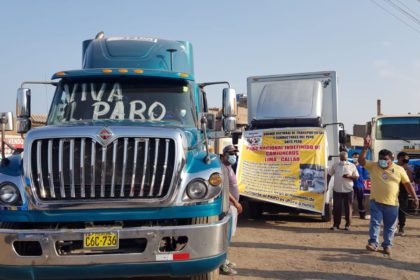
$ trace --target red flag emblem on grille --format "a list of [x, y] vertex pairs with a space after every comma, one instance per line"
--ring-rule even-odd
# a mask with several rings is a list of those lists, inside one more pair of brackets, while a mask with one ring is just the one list
[[99, 137], [104, 140], [106, 140], [112, 136], [111, 132], [105, 128], [103, 128], [99, 133]]

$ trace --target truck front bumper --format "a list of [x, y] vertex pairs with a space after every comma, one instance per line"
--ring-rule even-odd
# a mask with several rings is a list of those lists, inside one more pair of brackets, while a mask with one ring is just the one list
[[[57, 242], [64, 240], [69, 241], [82, 241], [85, 233], [100, 232], [109, 232], [110, 228], [71, 229], [61, 230], [26, 230], [0, 229], [0, 279], [7, 274], [25, 267], [42, 268], [49, 270], [56, 270], [53, 268], [65, 267], [69, 269], [83, 266], [85, 269], [89, 267], [107, 267], [115, 265], [127, 265], [131, 267], [141, 265], [149, 267], [156, 267], [157, 275], [176, 275], [175, 270], [168, 268], [165, 272], [165, 265], [179, 263], [179, 265], [197, 262], [201, 263], [199, 273], [209, 271], [219, 266], [219, 261], [209, 261], [207, 267], [205, 259], [223, 261], [222, 257], [227, 253], [231, 216], [228, 215], [221, 220], [210, 224], [203, 224], [180, 226], [139, 227], [111, 229], [118, 232], [120, 239], [143, 238], [147, 240], [147, 244], [143, 253], [122, 253], [64, 255], [59, 253], [57, 249]], [[38, 241], [43, 251], [40, 256], [22, 256], [17, 253], [13, 245], [17, 241]], [[159, 252], [160, 243], [163, 237], [178, 237], [183, 236], [188, 238], [186, 245], [181, 251], [165, 252]], [[189, 275], [197, 273], [193, 268], [182, 271], [181, 275]], [[178, 260], [171, 254], [182, 254], [182, 258]], [[65, 279], [73, 275], [63, 275]], [[152, 268], [144, 271], [153, 271]], [[100, 273], [98, 277], [104, 277]], [[141, 272], [138, 276], [143, 275]]]

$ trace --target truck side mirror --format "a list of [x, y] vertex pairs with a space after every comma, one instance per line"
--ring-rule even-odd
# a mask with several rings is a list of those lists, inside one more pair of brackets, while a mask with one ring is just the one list
[[371, 135], [372, 129], [372, 122], [367, 122], [366, 127], [366, 132], [365, 130], [366, 134], [367, 134]]
[[30, 89], [26, 88], [19, 88], [17, 92], [16, 110], [17, 124], [17, 132], [20, 133], [25, 133], [30, 130], [31, 126], [30, 115], [31, 117], [31, 108], [30, 103], [31, 93]]
[[14, 127], [13, 126], [13, 116], [12, 112], [7, 112], [3, 113], [0, 113], [0, 122], [3, 127], [2, 126], [2, 130], [4, 126], [4, 131], [13, 131]]
[[5, 148], [6, 142], [5, 135], [5, 131], [9, 131], [13, 130], [13, 116], [11, 112], [6, 112], [8, 113], [0, 113], [1, 136], [1, 164], [3, 165], [8, 164], [8, 161], [5, 156]]
[[223, 91], [223, 128], [225, 132], [230, 133], [236, 130], [236, 126], [237, 118], [236, 120], [237, 113], [237, 109], [236, 92], [234, 89], [230, 88], [224, 88]]
[[345, 144], [346, 142], [346, 134], [345, 130], [339, 130], [339, 143], [341, 144]]

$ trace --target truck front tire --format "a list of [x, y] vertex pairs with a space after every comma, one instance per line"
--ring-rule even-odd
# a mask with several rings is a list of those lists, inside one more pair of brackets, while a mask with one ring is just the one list
[[323, 215], [321, 215], [321, 218], [322, 222], [330, 222], [332, 219], [332, 212], [331, 207], [329, 203], [326, 203], [325, 206], [325, 210]]
[[242, 201], [244, 208], [245, 208], [244, 211], [245, 216], [250, 219], [256, 219], [254, 220], [261, 218], [263, 211], [263, 204], [262, 202], [254, 201], [250, 199], [246, 198], [245, 197]]
[[214, 270], [210, 272], [194, 276], [191, 277], [191, 280], [218, 280], [219, 278], [219, 267]]

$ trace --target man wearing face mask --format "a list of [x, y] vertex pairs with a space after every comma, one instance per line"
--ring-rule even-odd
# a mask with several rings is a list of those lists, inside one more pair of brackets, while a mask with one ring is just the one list
[[[235, 165], [237, 161], [237, 154], [238, 150], [232, 145], [227, 145], [223, 150], [222, 161], [225, 172], [228, 176], [229, 184], [229, 195], [230, 207], [232, 215], [232, 236], [234, 236], [236, 229], [237, 222], [237, 218], [238, 214], [241, 214], [243, 210], [241, 205], [239, 202], [239, 192], [238, 185], [235, 172], [232, 167], [232, 165]], [[224, 275], [235, 275], [238, 273], [234, 268], [235, 264], [231, 263], [227, 259], [226, 262], [220, 266], [220, 273]]]
[[399, 206], [398, 197], [400, 184], [402, 184], [407, 191], [414, 198], [413, 205], [416, 209], [419, 204], [415, 191], [404, 168], [392, 162], [393, 155], [391, 151], [384, 149], [379, 152], [379, 158], [378, 162], [367, 161], [366, 156], [367, 150], [370, 146], [371, 140], [369, 135], [365, 137], [363, 150], [358, 160], [360, 165], [364, 166], [369, 172], [371, 179], [370, 211], [371, 215], [369, 230], [370, 238], [365, 248], [370, 251], [377, 251], [379, 244], [380, 223], [383, 221], [383, 238], [384, 240], [382, 244], [384, 254], [391, 255], [391, 251], [392, 241], [394, 236], [396, 223], [398, 216], [398, 210]]
[[[405, 188], [401, 183], [400, 185], [399, 193], [398, 197], [399, 203], [398, 226], [398, 232], [397, 234], [401, 236], [405, 236], [405, 232], [404, 228], [406, 223], [406, 214], [405, 214], [408, 210], [409, 205], [408, 194], [407, 190]], [[408, 154], [404, 152], [400, 152], [397, 156], [397, 164], [402, 167], [403, 167], [405, 171], [406, 171], [410, 181], [411, 182], [413, 183], [413, 175], [411, 171], [408, 167], [409, 158]]]
[[355, 165], [348, 161], [348, 156], [347, 152], [343, 151], [340, 154], [340, 162], [336, 163], [330, 168], [329, 173], [327, 177], [327, 186], [332, 176], [334, 176], [333, 193], [333, 226], [329, 229], [334, 230], [338, 230], [340, 226], [341, 220], [342, 210], [342, 206], [344, 203], [345, 218], [346, 222], [344, 230], [350, 230], [352, 212], [353, 192], [353, 181], [358, 179], [359, 175]]

